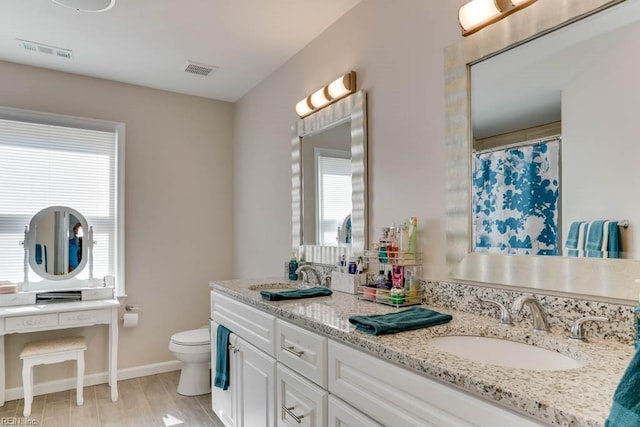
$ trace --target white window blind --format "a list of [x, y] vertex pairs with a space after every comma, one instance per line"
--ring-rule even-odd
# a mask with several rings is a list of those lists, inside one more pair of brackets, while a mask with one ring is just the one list
[[343, 226], [343, 222], [352, 210], [351, 160], [349, 152], [343, 152], [335, 150], [320, 150], [316, 157], [318, 192], [318, 240], [320, 245], [335, 245], [337, 241], [338, 227]]
[[[24, 248], [18, 243], [24, 240], [24, 229], [34, 215], [42, 209], [51, 206], [68, 206], [80, 212], [94, 231], [94, 277], [115, 276], [119, 294], [123, 293], [122, 275], [118, 252], [119, 246], [119, 180], [118, 168], [119, 145], [123, 124], [112, 123], [38, 113], [0, 110], [0, 279], [21, 282], [24, 276], [23, 266]], [[75, 277], [82, 279], [88, 277], [88, 268]], [[38, 281], [37, 276], [31, 271], [29, 275], [30, 281]]]

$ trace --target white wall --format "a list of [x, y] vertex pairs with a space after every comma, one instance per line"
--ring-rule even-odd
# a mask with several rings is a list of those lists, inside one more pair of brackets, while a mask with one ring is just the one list
[[630, 220], [630, 228], [620, 230], [624, 252], [636, 259], [640, 254], [640, 198], [628, 189], [640, 181], [638, 163], [640, 156], [640, 146], [638, 138], [638, 100], [640, 96], [640, 86], [636, 83], [640, 72], [640, 57], [629, 52], [635, 52], [640, 41], [640, 25], [634, 25], [616, 44], [589, 67], [584, 69], [562, 92], [562, 125], [563, 131], [562, 152], [563, 236], [567, 236], [571, 222], [582, 220], [588, 221], [600, 219]]
[[296, 118], [294, 106], [301, 99], [345, 72], [355, 70], [358, 75], [358, 88], [366, 91], [368, 96], [369, 176], [369, 207], [370, 241], [377, 240], [381, 227], [397, 223], [409, 216], [418, 217], [418, 246], [425, 254], [423, 276], [434, 279], [446, 277], [445, 250], [445, 211], [444, 78], [443, 49], [461, 37], [457, 19], [457, 9], [466, 1], [414, 0], [364, 0], [237, 103], [234, 112], [234, 274], [238, 277], [283, 276], [283, 261], [288, 259], [291, 249], [291, 206], [290, 129]]
[[[125, 174], [126, 178], [126, 289], [128, 297], [121, 301], [139, 306], [142, 310], [139, 328], [120, 330], [119, 369], [173, 360], [167, 346], [173, 333], [207, 324], [209, 309], [209, 280], [231, 278], [232, 274], [232, 104], [9, 63], [0, 61], [0, 103], [5, 106], [123, 122], [126, 126]], [[106, 327], [91, 327], [82, 331], [88, 339], [87, 374], [107, 371]], [[9, 388], [21, 385], [18, 354], [25, 341], [38, 338], [38, 333], [7, 336], [7, 384]], [[57, 378], [74, 376], [73, 364], [69, 363], [62, 369], [57, 365], [38, 368], [36, 382]], [[54, 331], [46, 336], [59, 336], [79, 331]]]

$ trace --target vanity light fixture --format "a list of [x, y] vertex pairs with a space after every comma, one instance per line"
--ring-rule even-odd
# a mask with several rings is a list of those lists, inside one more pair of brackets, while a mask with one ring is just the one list
[[467, 36], [476, 32], [485, 27], [494, 23], [519, 10], [528, 6], [538, 0], [472, 0], [460, 8], [458, 14], [458, 19], [463, 31], [463, 36]]
[[351, 71], [335, 80], [324, 87], [316, 91], [296, 104], [296, 112], [300, 117], [304, 117], [346, 96], [355, 92], [356, 88], [356, 75], [355, 71]]

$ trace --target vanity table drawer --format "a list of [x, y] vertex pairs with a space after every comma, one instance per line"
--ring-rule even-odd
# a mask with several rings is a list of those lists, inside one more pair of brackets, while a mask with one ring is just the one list
[[50, 327], [58, 325], [58, 313], [52, 313], [48, 314], [25, 316], [9, 317], [5, 318], [5, 331], [9, 332]]
[[105, 323], [109, 322], [110, 313], [105, 310], [83, 310], [85, 311], [63, 312], [59, 314], [59, 323], [61, 326], [78, 325], [88, 324]]
[[277, 360], [286, 365], [317, 384], [325, 388], [327, 387], [327, 338], [307, 330], [278, 319], [276, 323], [276, 350]]

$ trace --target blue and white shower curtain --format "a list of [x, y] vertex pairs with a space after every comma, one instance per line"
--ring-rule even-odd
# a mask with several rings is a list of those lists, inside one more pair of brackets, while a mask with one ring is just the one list
[[554, 255], [559, 254], [558, 231], [558, 211], [560, 170], [559, 161], [560, 144], [558, 140], [533, 145], [476, 154], [474, 159], [472, 199], [474, 251], [513, 254]]

